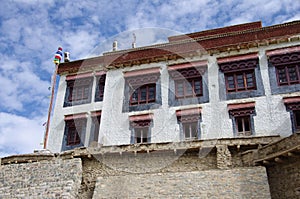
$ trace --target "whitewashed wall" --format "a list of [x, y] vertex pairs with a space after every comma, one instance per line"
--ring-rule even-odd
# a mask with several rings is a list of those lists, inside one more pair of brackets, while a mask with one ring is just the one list
[[[61, 151], [62, 140], [64, 132], [64, 116], [67, 115], [81, 113], [87, 113], [88, 117], [85, 145], [88, 145], [91, 122], [90, 116], [92, 111], [102, 110], [99, 137], [98, 142], [104, 145], [117, 145], [130, 144], [131, 132], [129, 128], [129, 116], [146, 113], [154, 113], [151, 142], [165, 142], [180, 141], [180, 134], [176, 116], [176, 110], [183, 108], [194, 107], [202, 107], [201, 139], [233, 137], [232, 123], [228, 113], [227, 104], [232, 103], [251, 102], [255, 101], [256, 116], [254, 116], [255, 136], [279, 135], [286, 136], [292, 134], [290, 116], [286, 110], [282, 100], [282, 96], [291, 96], [300, 95], [299, 92], [290, 94], [272, 95], [269, 81], [267, 59], [265, 52], [267, 50], [289, 46], [293, 43], [288, 44], [272, 45], [258, 48], [254, 48], [237, 52], [223, 53], [213, 56], [205, 55], [198, 57], [167, 62], [153, 63], [130, 67], [123, 69], [109, 70], [106, 75], [106, 82], [103, 102], [94, 102], [95, 90], [95, 79], [94, 81], [92, 97], [92, 103], [63, 108], [63, 104], [65, 96], [66, 86], [65, 76], [63, 74], [60, 78], [53, 118], [47, 146], [51, 151], [56, 152]], [[216, 58], [249, 53], [258, 51], [262, 80], [265, 91], [265, 96], [243, 99], [220, 101], [219, 91], [218, 74], [219, 69]], [[198, 60], [208, 60], [208, 77], [209, 103], [199, 104], [182, 107], [169, 107], [168, 100], [169, 74], [166, 66], [171, 63], [178, 63]], [[154, 67], [160, 67], [161, 79], [161, 85], [162, 105], [160, 109], [156, 109], [137, 112], [129, 112], [123, 113], [122, 109], [124, 97], [124, 92], [125, 80], [123, 76], [124, 72], [143, 69]]]

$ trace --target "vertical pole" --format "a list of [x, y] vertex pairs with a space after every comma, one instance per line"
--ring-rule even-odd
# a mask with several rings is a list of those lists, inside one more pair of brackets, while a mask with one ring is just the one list
[[46, 149], [47, 145], [49, 131], [50, 125], [50, 121], [52, 108], [53, 104], [54, 94], [56, 83], [56, 79], [58, 67], [59, 64], [55, 64], [55, 69], [54, 73], [52, 77], [51, 94], [49, 107], [48, 112], [48, 116], [46, 126], [46, 130], [44, 138], [44, 149]]

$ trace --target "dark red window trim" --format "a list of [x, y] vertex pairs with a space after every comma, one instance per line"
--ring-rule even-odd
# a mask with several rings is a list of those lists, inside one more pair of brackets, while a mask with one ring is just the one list
[[225, 73], [225, 77], [226, 87], [227, 92], [237, 92], [251, 90], [255, 90], [256, 88], [255, 72], [253, 68], [252, 70], [242, 71], [235, 72]]
[[290, 64], [278, 66], [274, 67], [276, 68], [276, 73], [278, 86], [291, 85], [296, 84], [300, 84], [300, 63], [296, 64]]
[[[134, 128], [134, 143], [148, 143], [150, 140], [149, 136], [148, 138], [149, 133], [149, 129], [152, 122], [152, 120], [150, 119], [145, 120], [131, 121], [131, 127]], [[145, 118], [148, 116], [144, 115], [146, 116]]]
[[300, 110], [294, 110], [293, 113], [295, 125], [296, 130], [300, 130]]
[[202, 77], [201, 76], [197, 78], [189, 78], [185, 79], [175, 80], [175, 95], [177, 99], [184, 98], [198, 97], [203, 95]]
[[104, 74], [102, 75], [97, 77], [97, 86], [96, 90], [97, 88], [95, 95], [96, 95], [95, 97], [95, 101], [101, 101], [103, 100], [105, 87], [106, 74]]
[[173, 70], [169, 70], [170, 76], [174, 79], [175, 87], [175, 95], [176, 99], [180, 99], [203, 96], [203, 88], [202, 75], [205, 71], [205, 68], [201, 67], [193, 67], [183, 68], [181, 67], [175, 70], [171, 68]]
[[92, 83], [92, 78], [84, 78], [86, 79], [81, 79], [71, 80], [67, 81], [68, 93], [68, 102], [76, 102], [89, 99], [90, 92], [90, 88]]
[[66, 145], [68, 146], [72, 146], [77, 145], [81, 143], [81, 137], [80, 139], [81, 133], [82, 132], [78, 132], [78, 130], [80, 131], [84, 128], [85, 128], [86, 123], [86, 119], [77, 119], [73, 120], [69, 120], [65, 121], [66, 123], [67, 132], [67, 136]]
[[235, 117], [236, 127], [237, 136], [250, 136], [252, 135], [251, 122], [250, 115], [247, 116]]
[[143, 85], [134, 89], [134, 88], [132, 89], [130, 97], [130, 106], [138, 105], [142, 104], [146, 104], [150, 103], [155, 102], [156, 96], [156, 84], [154, 83], [150, 84]]

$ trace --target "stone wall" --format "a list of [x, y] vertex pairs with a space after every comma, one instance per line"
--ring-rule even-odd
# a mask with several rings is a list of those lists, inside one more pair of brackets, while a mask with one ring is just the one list
[[69, 198], [73, 198], [77, 197], [81, 182], [82, 174], [82, 166], [80, 158], [70, 159], [65, 160], [56, 158], [52, 160], [46, 160], [39, 162], [15, 164], [4, 165], [0, 165], [0, 198]]
[[252, 167], [250, 168], [239, 168], [228, 170], [212, 170], [188, 172], [164, 173], [138, 174], [124, 175], [120, 176], [98, 177], [97, 180], [93, 198], [249, 198], [262, 198], [264, 199], [271, 198], [270, 195], [266, 171], [264, 167]]
[[281, 198], [289, 199], [300, 198], [300, 157], [297, 157], [285, 162], [284, 164], [277, 164], [270, 166], [267, 167], [267, 170], [270, 188], [272, 198], [275, 199], [283, 199]]

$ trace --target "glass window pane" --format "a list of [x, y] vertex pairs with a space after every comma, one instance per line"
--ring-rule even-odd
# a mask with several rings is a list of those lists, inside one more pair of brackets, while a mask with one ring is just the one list
[[150, 85], [148, 89], [149, 89], [148, 94], [149, 101], [154, 101], [155, 99], [155, 86], [151, 85]]
[[286, 75], [285, 70], [284, 68], [281, 68], [277, 70], [278, 72], [279, 83], [287, 83], [287, 79]]
[[186, 91], [185, 96], [192, 96], [193, 95], [193, 91], [192, 84], [193, 86], [192, 82], [185, 82], [185, 93]]
[[246, 74], [247, 87], [254, 87], [254, 82], [253, 79], [254, 81], [254, 77], [253, 73], [249, 73], [251, 74]]
[[230, 89], [235, 89], [234, 78], [233, 76], [227, 76], [227, 81], [229, 90]]
[[197, 122], [195, 122], [190, 124], [191, 126], [191, 136], [194, 138], [198, 137], [197, 136], [198, 130], [197, 125], [198, 127]]
[[195, 80], [194, 83], [194, 93], [197, 95], [201, 95], [202, 93], [201, 85], [201, 81], [199, 80]]
[[237, 118], [236, 120], [238, 131], [239, 132], [243, 132], [244, 131], [243, 128], [243, 118]]
[[141, 96], [140, 100], [142, 101], [146, 101], [147, 97], [147, 87], [142, 87], [140, 88]]
[[236, 76], [237, 78], [237, 82], [238, 88], [244, 88], [245, 86], [244, 85], [244, 81], [243, 76], [244, 75], [240, 74]]
[[250, 131], [250, 119], [251, 118], [247, 117], [245, 118], [244, 119], [244, 125], [245, 131]]
[[289, 77], [290, 81], [297, 81], [298, 79], [297, 73], [296, 70], [296, 66], [292, 66], [294, 67], [289, 67], [288, 70]]
[[176, 96], [179, 97], [183, 97], [184, 95], [183, 82], [179, 81], [177, 82], [176, 83]]
[[138, 99], [138, 90], [136, 90], [132, 93], [131, 98], [131, 104], [133, 104], [137, 103]]
[[189, 124], [183, 124], [183, 127], [184, 135], [186, 139], [189, 138], [190, 138], [190, 128]]

